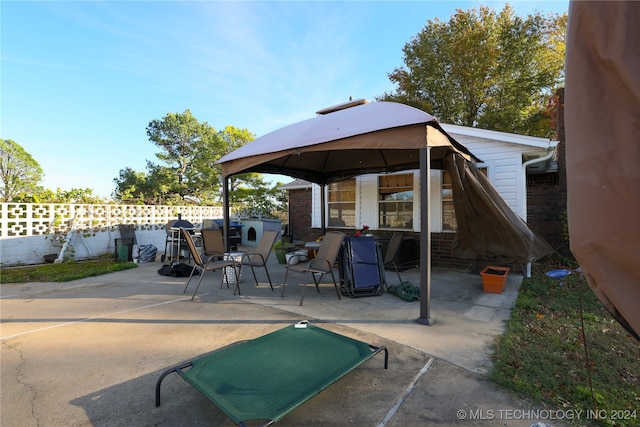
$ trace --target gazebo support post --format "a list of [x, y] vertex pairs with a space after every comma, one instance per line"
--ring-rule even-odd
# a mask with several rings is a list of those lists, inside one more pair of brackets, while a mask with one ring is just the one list
[[321, 210], [321, 223], [322, 235], [326, 235], [326, 216], [325, 199], [326, 183], [325, 185], [324, 183], [320, 185], [320, 190], [321, 204], [320, 202]]
[[223, 179], [223, 235], [225, 252], [230, 248], [229, 245], [230, 241], [229, 240], [230, 221], [229, 200], [229, 177], [225, 176]]
[[430, 175], [430, 147], [419, 149], [420, 173], [420, 201], [421, 205], [420, 214], [421, 229], [420, 236], [420, 316], [415, 322], [426, 325], [432, 325], [433, 321], [430, 317], [430, 298], [431, 276], [431, 236], [429, 199]]

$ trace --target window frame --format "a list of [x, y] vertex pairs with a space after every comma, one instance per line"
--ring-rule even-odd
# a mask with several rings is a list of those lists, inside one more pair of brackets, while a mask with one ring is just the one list
[[[415, 187], [414, 172], [404, 172], [395, 174], [381, 175], [377, 175], [377, 183], [376, 192], [377, 198], [376, 202], [378, 229], [383, 230], [405, 230], [412, 231], [415, 221], [415, 213], [414, 211], [416, 198]], [[402, 198], [387, 200], [383, 199], [387, 195], [397, 194], [410, 193], [411, 195], [410, 199], [402, 199]], [[385, 212], [385, 218], [396, 216], [395, 225], [385, 225], [385, 221], [383, 221], [383, 212]], [[398, 226], [398, 222], [402, 221], [402, 213], [409, 213], [403, 226]], [[395, 205], [395, 209], [391, 211], [382, 207]], [[400, 191], [391, 191], [395, 189]], [[399, 207], [405, 205], [402, 209]]]
[[[357, 224], [358, 200], [358, 181], [356, 177], [350, 178], [327, 185], [327, 223], [329, 227], [336, 228], [355, 228]], [[349, 210], [342, 207], [346, 205], [351, 205], [353, 209], [352, 215], [353, 217], [353, 224], [348, 223], [343, 219], [342, 212], [346, 212]], [[332, 195], [337, 194], [344, 195], [352, 191], [353, 196], [353, 200], [344, 200], [342, 197], [338, 197], [339, 200], [332, 201]], [[332, 218], [332, 206], [339, 207], [340, 216]], [[353, 187], [339, 188], [332, 189], [332, 186], [340, 186], [348, 182], [353, 182]], [[343, 220], [344, 224], [336, 224], [339, 220]]]

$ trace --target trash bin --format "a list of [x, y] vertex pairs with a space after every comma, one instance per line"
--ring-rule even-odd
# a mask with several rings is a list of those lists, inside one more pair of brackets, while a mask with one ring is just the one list
[[132, 261], [132, 250], [135, 243], [134, 239], [129, 239], [126, 238], [122, 239], [116, 239], [115, 244], [115, 261]]

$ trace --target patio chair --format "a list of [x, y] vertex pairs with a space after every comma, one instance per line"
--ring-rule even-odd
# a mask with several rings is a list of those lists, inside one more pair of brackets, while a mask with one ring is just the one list
[[[404, 232], [395, 232], [392, 236], [387, 247], [387, 250], [383, 262], [385, 268], [389, 267], [393, 267], [396, 273], [399, 280], [399, 284], [402, 283], [402, 279], [400, 275], [397, 263], [397, 258], [399, 250], [405, 234]], [[385, 278], [385, 284], [387, 292], [389, 289], [388, 285]]]
[[218, 229], [201, 229], [201, 237], [203, 252], [202, 252], [205, 257], [211, 257], [222, 258], [225, 252], [224, 247], [224, 241], [223, 234], [222, 230]]
[[333, 268], [341, 248], [342, 243], [345, 237], [345, 233], [336, 231], [328, 231], [325, 235], [315, 257], [309, 261], [308, 265], [287, 265], [282, 291], [281, 297], [284, 296], [288, 275], [290, 271], [304, 273], [305, 277], [300, 304], [302, 307], [305, 292], [310, 273], [319, 294], [319, 282], [326, 273], [330, 273], [336, 290], [339, 301], [341, 297], [333, 270]]
[[[200, 269], [201, 271], [200, 277], [191, 299], [193, 301], [194, 298], [201, 283], [206, 271], [214, 271], [219, 269], [223, 269], [221, 280], [221, 288], [226, 279], [227, 287], [229, 287], [229, 281], [227, 275], [227, 268], [233, 268], [235, 272], [235, 277], [238, 277], [237, 264], [234, 260], [230, 259], [224, 260], [215, 260], [216, 255], [210, 256], [204, 260], [199, 253], [191, 236], [188, 231], [183, 228], [180, 228], [180, 236], [186, 244], [189, 250], [194, 263], [194, 265], [188, 280], [183, 291], [185, 293], [196, 269]], [[236, 281], [236, 289], [238, 288], [237, 279]]]
[[[246, 265], [250, 267], [257, 287], [259, 283], [255, 272], [254, 267], [264, 267], [272, 292], [274, 290], [267, 266], [267, 262], [271, 252], [272, 252], [272, 248], [280, 232], [276, 230], [265, 230], [262, 235], [255, 251], [251, 252], [241, 251], [242, 257], [240, 263], [241, 267]], [[239, 295], [241, 293], [238, 284], [236, 288]]]

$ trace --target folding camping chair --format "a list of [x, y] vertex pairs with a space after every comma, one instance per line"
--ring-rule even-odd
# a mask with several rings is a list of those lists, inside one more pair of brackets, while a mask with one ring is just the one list
[[[333, 270], [333, 267], [339, 254], [342, 243], [345, 237], [345, 233], [335, 231], [331, 231], [326, 233], [319, 248], [315, 257], [309, 261], [308, 265], [287, 265], [284, 282], [282, 288], [281, 298], [284, 296], [289, 271], [305, 273], [305, 277], [300, 304], [302, 307], [305, 291], [307, 286], [309, 274], [312, 275], [316, 288], [319, 294], [319, 281], [325, 273], [330, 273], [339, 299], [341, 299], [340, 294]], [[316, 276], [316, 273], [320, 275], [319, 280]]]
[[[195, 264], [183, 291], [185, 293], [189, 285], [191, 279], [194, 273], [197, 268], [201, 270], [200, 277], [191, 299], [193, 301], [199, 287], [206, 271], [214, 271], [219, 269], [223, 269], [221, 280], [221, 288], [226, 279], [227, 287], [229, 287], [229, 281], [227, 275], [227, 268], [233, 268], [236, 278], [239, 276], [238, 271], [238, 265], [233, 259], [221, 260], [215, 260], [216, 255], [209, 256], [204, 261], [197, 249], [189, 232], [183, 228], [180, 228], [181, 237], [187, 245]], [[238, 289], [238, 282], [236, 279], [236, 289]]]
[[[280, 232], [276, 230], [264, 230], [255, 252], [242, 252], [241, 267], [246, 265], [250, 267], [257, 287], [259, 283], [253, 267], [264, 267], [272, 292], [274, 290], [270, 276], [267, 267], [267, 262], [271, 252], [272, 252], [272, 248]], [[240, 294], [240, 290], [236, 280], [236, 287], [238, 294]]]
[[341, 280], [341, 286], [343, 294], [352, 297], [379, 296], [383, 294], [385, 282], [385, 273], [379, 246], [373, 237], [359, 237], [351, 236], [345, 239], [345, 243], [343, 247], [341, 261], [339, 268]]

